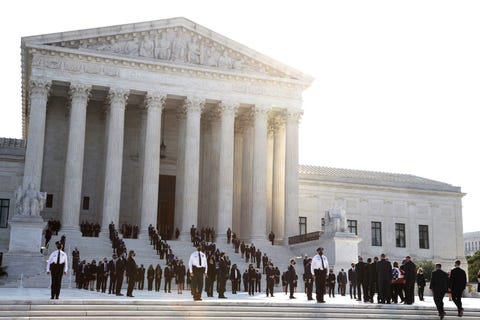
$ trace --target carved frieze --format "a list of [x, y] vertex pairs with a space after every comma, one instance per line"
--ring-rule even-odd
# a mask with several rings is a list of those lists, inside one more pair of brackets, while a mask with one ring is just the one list
[[182, 27], [173, 27], [143, 32], [134, 32], [116, 35], [52, 43], [50, 45], [86, 51], [104, 52], [109, 54], [149, 59], [188, 65], [199, 65], [227, 70], [238, 70], [278, 77], [286, 77], [284, 73], [274, 69], [260, 62], [248, 57], [209, 38]]

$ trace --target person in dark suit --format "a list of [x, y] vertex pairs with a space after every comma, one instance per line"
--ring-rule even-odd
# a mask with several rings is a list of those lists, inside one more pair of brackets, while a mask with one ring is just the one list
[[351, 267], [348, 271], [348, 275], [349, 289], [351, 299], [355, 299], [357, 298], [356, 295], [357, 279], [356, 275], [355, 264], [353, 263], [352, 262]]
[[416, 272], [417, 274], [416, 266], [411, 260], [410, 255], [405, 258], [404, 268], [405, 274], [404, 273], [405, 283], [405, 304], [409, 304], [409, 305], [414, 303], [414, 287], [416, 279]]
[[115, 292], [117, 296], [124, 296], [121, 292], [124, 276], [126, 261], [125, 257], [123, 256], [122, 256], [117, 260], [116, 265], [116, 281]]
[[153, 282], [155, 275], [155, 271], [152, 264], [151, 263], [147, 270], [147, 289], [148, 291], [152, 291], [153, 287]]
[[366, 264], [363, 260], [363, 258], [359, 256], [357, 264], [355, 266], [356, 273], [357, 287], [357, 301], [362, 301], [362, 291], [364, 295], [364, 301], [366, 302], [368, 298], [367, 287], [367, 273]]
[[430, 288], [432, 291], [434, 300], [440, 319], [443, 319], [446, 314], [444, 308], [443, 299], [446, 292], [447, 294], [449, 283], [448, 275], [445, 271], [441, 270], [441, 264], [437, 263], [435, 267], [437, 268], [432, 272], [430, 284]]
[[112, 260], [109, 261], [108, 266], [110, 276], [109, 293], [110, 294], [115, 294], [116, 292], [116, 284], [117, 268], [117, 264], [119, 260], [117, 255], [115, 252], [112, 256]]
[[125, 267], [128, 279], [127, 296], [129, 297], [133, 297], [133, 290], [135, 285], [137, 274], [137, 265], [134, 259], [136, 253], [132, 250], [130, 250], [128, 256]]
[[294, 280], [295, 282], [297, 276], [296, 274], [295, 267], [294, 267], [296, 263], [295, 259], [291, 259], [290, 262], [290, 264], [287, 270], [286, 275], [286, 280], [290, 290], [289, 289], [290, 293], [289, 298], [291, 299], [295, 299], [294, 294]]
[[232, 294], [237, 294], [237, 290], [240, 290], [240, 287], [241, 273], [238, 269], [236, 264], [233, 264], [230, 273], [230, 277], [232, 290]]
[[450, 274], [450, 278], [449, 285], [452, 296], [452, 300], [457, 307], [459, 317], [463, 316], [463, 310], [461, 298], [464, 291], [466, 287], [467, 279], [466, 274], [464, 270], [460, 268], [460, 264], [461, 264], [460, 260], [455, 260], [455, 267], [451, 270]]
[[56, 244], [57, 250], [53, 251], [49, 257], [47, 264], [46, 270], [47, 274], [51, 274], [51, 299], [59, 299], [59, 297], [61, 286], [62, 276], [67, 274], [68, 268], [68, 261], [66, 253], [62, 249], [62, 244], [57, 241]]
[[382, 253], [380, 261], [377, 262], [377, 281], [379, 290], [378, 295], [379, 303], [390, 304], [391, 300], [391, 285], [393, 272], [392, 271], [392, 266], [390, 262], [386, 258], [385, 254]]

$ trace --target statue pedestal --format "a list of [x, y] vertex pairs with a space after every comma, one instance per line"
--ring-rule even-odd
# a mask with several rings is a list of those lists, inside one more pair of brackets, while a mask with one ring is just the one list
[[324, 254], [327, 256], [330, 267], [334, 267], [335, 275], [342, 268], [346, 271], [349, 269], [352, 262], [356, 263], [358, 260], [358, 245], [361, 240], [359, 237], [351, 233], [343, 232], [337, 232], [333, 233], [321, 235], [320, 242], [325, 250]]
[[31, 216], [15, 215], [9, 222], [10, 234], [9, 253], [22, 254], [24, 253], [29, 254], [40, 254], [40, 251], [42, 243], [42, 234], [46, 224], [40, 216]]

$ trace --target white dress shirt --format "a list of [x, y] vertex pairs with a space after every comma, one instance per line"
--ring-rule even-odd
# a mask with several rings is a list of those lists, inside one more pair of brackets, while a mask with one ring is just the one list
[[57, 263], [58, 256], [60, 253], [60, 258], [59, 262], [60, 264], [64, 264], [64, 268], [63, 272], [66, 273], [68, 270], [68, 261], [66, 253], [60, 250], [56, 250], [52, 252], [47, 261], [47, 265], [46, 270], [47, 273], [50, 272], [50, 265], [53, 263]]
[[[326, 256], [317, 254], [312, 259], [311, 268], [311, 272], [313, 276], [314, 274], [314, 270], [317, 269], [324, 270], [328, 270], [329, 268], [328, 260]], [[323, 268], [322, 265], [322, 259], [323, 261]]]
[[[205, 268], [205, 273], [207, 273], [207, 267], [208, 265], [206, 256], [203, 252], [199, 251], [196, 251], [192, 253], [189, 260], [189, 272], [192, 273], [193, 273], [193, 268], [194, 266], [198, 268], [203, 267]], [[201, 255], [201, 263], [200, 265], [199, 259], [199, 255]]]

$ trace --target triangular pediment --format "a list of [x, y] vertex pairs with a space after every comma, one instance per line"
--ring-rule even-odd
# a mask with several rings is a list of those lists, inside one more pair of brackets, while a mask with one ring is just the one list
[[156, 62], [227, 71], [293, 80], [307, 84], [311, 84], [312, 78], [292, 68], [278, 62], [270, 58], [184, 18], [174, 18], [149, 22], [91, 29], [30, 37], [21, 40], [26, 44], [39, 44], [44, 46], [57, 47], [89, 54], [98, 54], [107, 55], [119, 58], [131, 58], [140, 59], [146, 62]]

